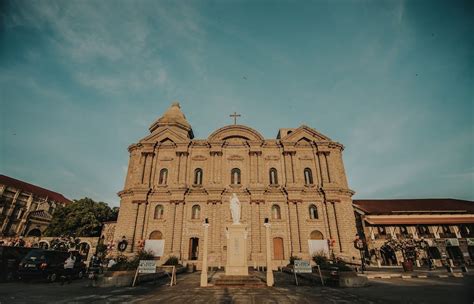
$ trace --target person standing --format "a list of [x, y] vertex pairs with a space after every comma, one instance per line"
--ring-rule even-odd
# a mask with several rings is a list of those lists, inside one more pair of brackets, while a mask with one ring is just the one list
[[67, 279], [69, 285], [71, 283], [73, 270], [75, 262], [76, 261], [74, 256], [71, 253], [68, 258], [65, 260], [64, 265], [64, 279], [61, 283], [62, 284], [64, 284], [64, 280], [66, 280]]

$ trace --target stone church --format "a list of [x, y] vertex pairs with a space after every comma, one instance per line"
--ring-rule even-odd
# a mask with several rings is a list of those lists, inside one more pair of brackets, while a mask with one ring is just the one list
[[202, 266], [203, 222], [207, 219], [209, 223], [208, 254], [208, 266], [225, 266], [227, 245], [225, 227], [232, 223], [228, 200], [235, 192], [241, 203], [241, 222], [248, 227], [248, 265], [253, 266], [265, 265], [266, 245], [264, 222], [266, 218], [271, 225], [272, 258], [274, 267], [287, 264], [291, 255], [309, 260], [313, 254], [321, 252], [348, 260], [360, 257], [353, 245], [356, 229], [351, 196], [355, 193], [349, 189], [342, 158], [343, 145], [307, 126], [279, 129], [276, 139], [266, 139], [257, 131], [247, 126], [236, 124], [225, 126], [215, 131], [205, 139], [195, 139], [192, 129], [178, 103], [174, 103], [163, 116], [154, 122], [149, 128], [150, 134], [128, 148], [130, 159], [124, 189], [118, 193], [121, 199], [119, 216], [115, 232], [115, 241], [126, 239], [128, 246], [125, 253], [131, 254], [141, 249], [145, 240], [164, 240], [164, 259], [172, 255], [187, 263], [195, 263], [198, 269]]

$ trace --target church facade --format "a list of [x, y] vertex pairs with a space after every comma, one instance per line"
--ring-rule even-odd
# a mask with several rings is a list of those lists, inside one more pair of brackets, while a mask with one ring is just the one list
[[343, 146], [307, 126], [280, 129], [276, 139], [266, 139], [257, 131], [246, 126], [236, 124], [223, 127], [215, 131], [206, 139], [195, 139], [191, 126], [186, 119], [178, 103], [174, 103], [149, 129], [150, 134], [128, 148], [130, 155], [128, 170], [123, 191], [118, 192], [121, 200], [115, 235], [115, 241], [126, 239], [128, 246], [126, 251], [129, 255], [141, 249], [145, 240], [164, 240], [164, 260], [168, 256], [176, 256], [184, 262], [197, 264], [198, 270], [201, 266], [204, 231], [203, 224], [206, 218], [209, 224], [208, 243], [208, 266], [223, 266], [227, 255], [226, 226], [232, 223], [229, 200], [234, 192], [241, 202], [241, 223], [248, 225], [247, 258], [249, 266], [265, 265], [266, 245], [264, 222], [266, 218], [271, 225], [272, 258], [274, 267], [287, 264], [291, 255], [309, 260], [313, 254], [321, 252], [348, 260], [359, 257], [359, 253], [354, 249], [353, 242], [357, 232], [351, 198], [354, 192], [349, 189], [342, 159]]

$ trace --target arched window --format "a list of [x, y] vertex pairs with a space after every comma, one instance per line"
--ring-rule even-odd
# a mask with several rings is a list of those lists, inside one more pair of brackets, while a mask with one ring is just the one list
[[168, 170], [165, 168], [164, 168], [160, 170], [159, 179], [159, 184], [161, 185], [165, 185], [167, 184]]
[[163, 217], [164, 212], [164, 208], [163, 205], [158, 205], [155, 207], [154, 218], [155, 219], [162, 219]]
[[312, 172], [310, 168], [305, 168], [304, 171], [305, 184], [309, 185], [313, 184], [313, 181]]
[[241, 173], [240, 169], [236, 168], [233, 168], [231, 171], [231, 184], [232, 184], [236, 185], [241, 184]]
[[278, 179], [277, 170], [275, 168], [271, 168], [269, 172], [269, 176], [270, 184], [273, 185], [277, 185], [278, 183]]
[[192, 219], [199, 219], [200, 217], [200, 206], [198, 205], [194, 205], [192, 208]]
[[317, 207], [313, 204], [312, 203], [309, 207], [309, 213], [310, 219], [318, 219], [318, 212]]
[[197, 168], [196, 170], [195, 168], [194, 175], [194, 184], [197, 185], [202, 185], [202, 182], [203, 172], [201, 168]]
[[281, 219], [281, 214], [280, 207], [278, 205], [274, 204], [272, 207], [272, 218], [275, 219]]

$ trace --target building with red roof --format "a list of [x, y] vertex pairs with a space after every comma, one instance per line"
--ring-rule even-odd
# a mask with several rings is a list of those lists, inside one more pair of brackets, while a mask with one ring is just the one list
[[21, 235], [32, 236], [41, 236], [51, 221], [53, 212], [59, 205], [63, 206], [71, 202], [71, 201], [59, 193], [19, 180], [4, 175], [0, 175], [0, 236], [17, 236]]

